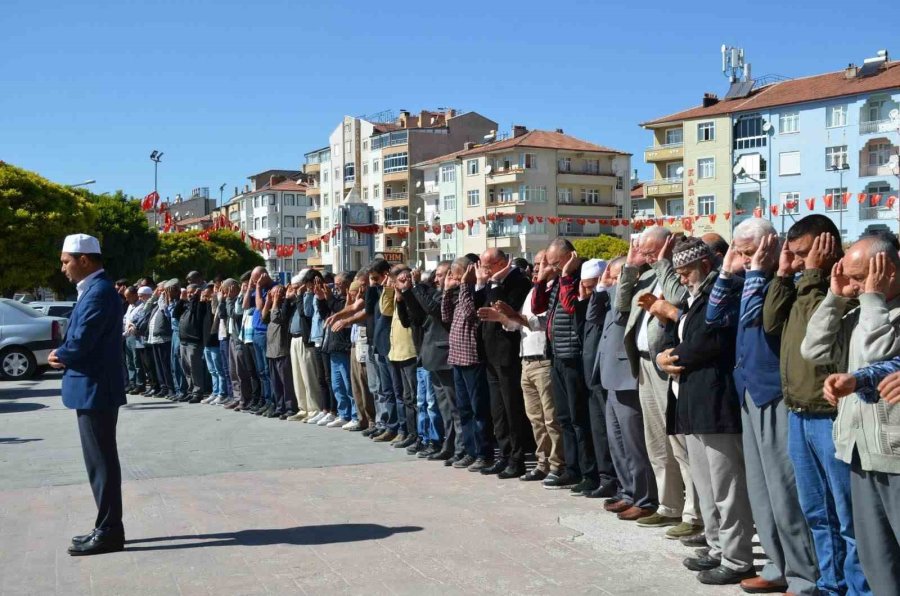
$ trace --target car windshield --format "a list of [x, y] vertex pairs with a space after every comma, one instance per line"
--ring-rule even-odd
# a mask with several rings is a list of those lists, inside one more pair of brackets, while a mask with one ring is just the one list
[[18, 311], [32, 318], [39, 318], [45, 315], [41, 312], [29, 306], [13, 300], [0, 298], [0, 304], [6, 305], [8, 307]]

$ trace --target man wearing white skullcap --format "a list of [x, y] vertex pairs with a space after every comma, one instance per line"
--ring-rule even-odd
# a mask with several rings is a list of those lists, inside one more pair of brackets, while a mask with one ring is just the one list
[[124, 530], [122, 521], [121, 473], [116, 444], [116, 428], [119, 406], [126, 404], [123, 369], [123, 354], [121, 344], [123, 312], [122, 303], [112, 283], [104, 272], [99, 242], [96, 238], [82, 234], [67, 236], [63, 244], [61, 257], [62, 271], [71, 282], [76, 283], [78, 299], [70, 318], [65, 339], [60, 347], [52, 352], [47, 360], [53, 368], [65, 370], [62, 382], [62, 398], [65, 406], [76, 410], [84, 458], [98, 512], [94, 530], [86, 535], [73, 537], [69, 555], [90, 555], [124, 550]]

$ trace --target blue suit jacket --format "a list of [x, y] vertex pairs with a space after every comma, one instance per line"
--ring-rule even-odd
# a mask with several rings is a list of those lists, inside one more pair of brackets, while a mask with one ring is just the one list
[[123, 317], [122, 302], [110, 281], [104, 273], [90, 281], [78, 301], [71, 315], [65, 339], [61, 347], [56, 350], [56, 355], [66, 367], [62, 382], [62, 396], [65, 407], [75, 409], [114, 409], [126, 403], [122, 345]]

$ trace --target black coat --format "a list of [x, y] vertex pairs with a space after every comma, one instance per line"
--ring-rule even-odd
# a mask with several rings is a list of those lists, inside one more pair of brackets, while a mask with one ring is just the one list
[[[532, 287], [532, 283], [523, 271], [514, 267], [501, 282], [495, 285], [489, 281], [487, 286], [475, 293], [475, 308], [490, 306], [497, 301], [503, 301], [516, 311], [520, 311], [528, 294]], [[481, 323], [481, 339], [487, 359], [493, 364], [499, 366], [511, 366], [519, 363], [521, 334], [517, 331], [508, 331], [503, 328], [502, 323], [489, 321]]]
[[403, 292], [403, 301], [398, 304], [402, 324], [407, 316], [412, 327], [419, 325], [422, 330], [421, 348], [417, 345], [418, 354], [422, 367], [429, 372], [434, 372], [450, 370], [448, 362], [449, 352], [449, 336], [450, 324], [443, 324], [441, 313], [442, 291], [420, 285], [410, 290]]
[[[322, 342], [321, 351], [325, 353], [332, 353], [349, 352], [352, 346], [351, 341], [351, 328], [348, 326], [337, 332], [332, 331], [329, 327], [325, 326], [324, 331], [324, 337]], [[346, 303], [346, 298], [342, 296], [333, 295], [327, 299], [317, 299], [316, 304], [319, 314], [323, 321], [328, 317], [342, 310]]]
[[365, 307], [367, 316], [372, 316], [374, 321], [373, 331], [372, 335], [367, 335], [367, 340], [374, 348], [376, 353], [386, 360], [390, 351], [390, 332], [392, 320], [391, 316], [382, 315], [379, 304], [383, 290], [381, 286], [368, 286], [365, 298]]
[[711, 285], [709, 283], [687, 311], [682, 341], [678, 341], [677, 324], [669, 324], [666, 329], [665, 348], [674, 348], [673, 354], [679, 357], [677, 364], [685, 368], [680, 377], [678, 398], [673, 394], [671, 380], [669, 386], [667, 412], [667, 434], [730, 434], [741, 433], [741, 408], [735, 388], [734, 377], [736, 329], [712, 327], [706, 324], [706, 315]]

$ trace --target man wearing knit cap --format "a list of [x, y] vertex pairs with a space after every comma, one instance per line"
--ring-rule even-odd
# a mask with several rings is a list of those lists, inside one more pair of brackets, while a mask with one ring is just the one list
[[61, 257], [62, 271], [70, 281], [76, 284], [78, 298], [69, 320], [66, 336], [61, 346], [49, 354], [48, 361], [51, 367], [64, 371], [62, 383], [62, 398], [65, 406], [76, 410], [83, 454], [98, 513], [93, 529], [89, 534], [73, 537], [69, 555], [90, 555], [124, 550], [124, 529], [122, 523], [121, 473], [116, 444], [116, 428], [119, 406], [126, 404], [121, 343], [123, 313], [122, 302], [103, 268], [100, 246], [96, 238], [82, 234], [67, 236], [63, 244]]

